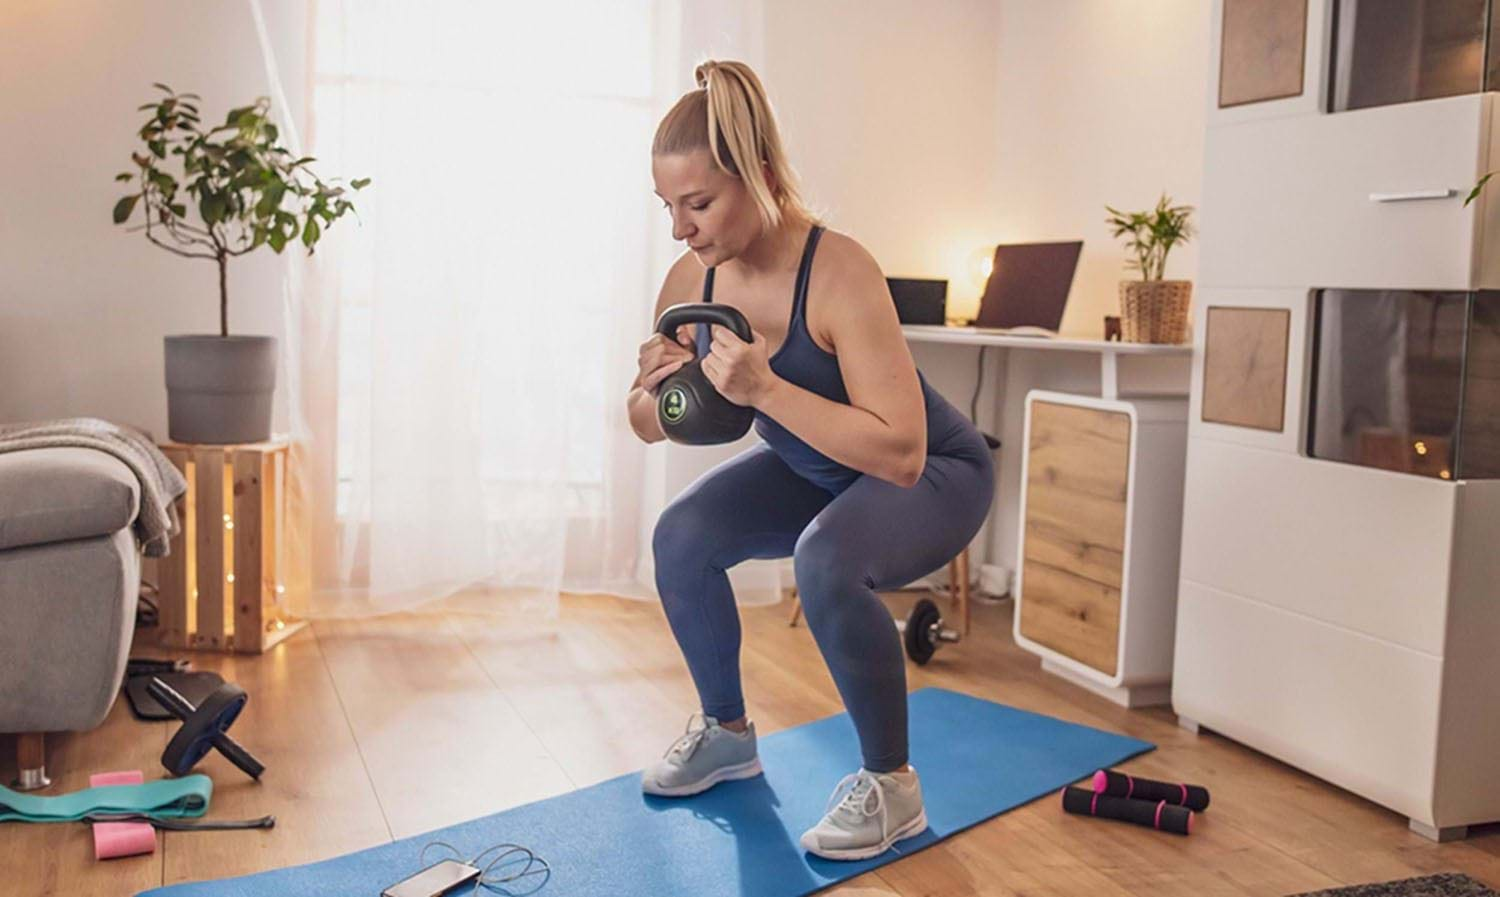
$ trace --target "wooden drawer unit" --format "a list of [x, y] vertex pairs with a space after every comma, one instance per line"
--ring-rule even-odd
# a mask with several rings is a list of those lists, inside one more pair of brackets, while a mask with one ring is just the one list
[[1030, 639], [1112, 677], [1117, 672], [1121, 591], [1123, 576], [1131, 419], [1128, 413], [1044, 401], [1031, 404], [1028, 417], [1026, 490], [1021, 561], [1027, 599], [1019, 610], [1020, 630]]
[[1106, 400], [1035, 390], [1027, 396], [1015, 630], [1016, 642], [1043, 657], [1046, 667], [1127, 705], [1166, 699], [1160, 686], [1170, 679], [1170, 649], [1173, 620], [1186, 409], [1185, 400]]

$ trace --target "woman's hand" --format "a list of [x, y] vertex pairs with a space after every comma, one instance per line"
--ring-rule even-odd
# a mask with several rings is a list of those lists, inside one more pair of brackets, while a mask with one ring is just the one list
[[655, 334], [640, 344], [638, 358], [640, 387], [654, 396], [661, 381], [695, 358], [696, 353], [689, 325], [682, 325], [677, 330], [675, 342], [660, 334]]
[[752, 330], [752, 342], [745, 343], [726, 327], [712, 326], [711, 352], [703, 359], [702, 368], [708, 380], [723, 397], [734, 404], [756, 408], [780, 380], [770, 367], [766, 342], [760, 334]]

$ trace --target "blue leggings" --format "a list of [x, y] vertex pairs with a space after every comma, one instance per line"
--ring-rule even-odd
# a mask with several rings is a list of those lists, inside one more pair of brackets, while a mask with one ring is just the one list
[[909, 759], [904, 651], [892, 617], [875, 590], [901, 587], [945, 565], [969, 543], [988, 515], [994, 489], [993, 459], [975, 431], [970, 439], [961, 439], [945, 453], [930, 453], [919, 483], [907, 489], [865, 474], [836, 496], [797, 474], [768, 445], [757, 445], [704, 474], [663, 511], [654, 533], [655, 578], [668, 621], [688, 664], [705, 713], [727, 722], [745, 716], [739, 664], [742, 627], [726, 570], [745, 560], [793, 557], [795, 576], [806, 620], [859, 735], [864, 768], [876, 773], [900, 769]]

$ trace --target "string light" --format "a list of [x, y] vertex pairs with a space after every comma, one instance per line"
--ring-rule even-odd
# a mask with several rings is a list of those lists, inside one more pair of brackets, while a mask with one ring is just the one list
[[1428, 449], [1426, 443], [1422, 441], [1418, 441], [1414, 443], [1414, 449], [1416, 453], [1421, 456], [1425, 456], [1428, 452]]

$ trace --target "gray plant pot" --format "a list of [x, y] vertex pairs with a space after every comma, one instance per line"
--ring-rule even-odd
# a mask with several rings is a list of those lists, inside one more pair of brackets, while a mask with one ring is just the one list
[[168, 393], [168, 435], [175, 442], [217, 444], [255, 443], [267, 440], [271, 434], [272, 402], [276, 376], [277, 344], [274, 337], [258, 336], [177, 335], [165, 337], [165, 370]]

